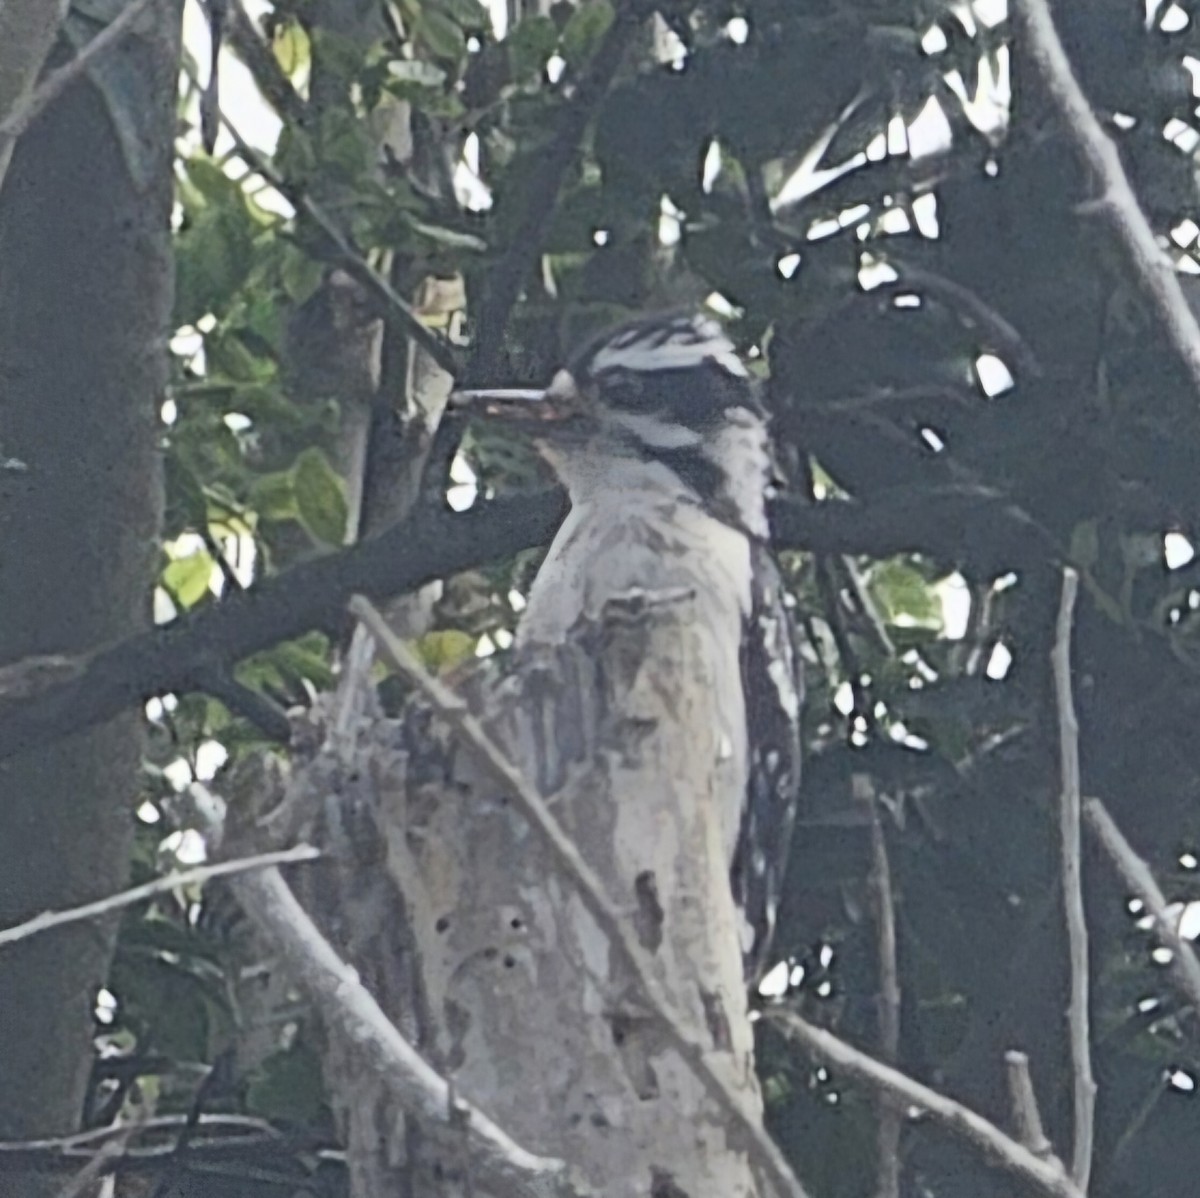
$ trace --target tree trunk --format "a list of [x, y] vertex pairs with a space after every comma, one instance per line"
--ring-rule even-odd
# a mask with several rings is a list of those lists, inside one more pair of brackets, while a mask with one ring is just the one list
[[[153, 10], [111, 55], [143, 84], [145, 98], [120, 139], [110, 104], [88, 76], [73, 83], [17, 144], [0, 200], [0, 660], [7, 664], [37, 654], [77, 654], [139, 630], [147, 624], [161, 506], [158, 411], [163, 398], [172, 276], [169, 225], [179, 20], [176, 9]], [[126, 881], [140, 750], [140, 713], [132, 712], [106, 726], [0, 764], [0, 926], [115, 891]], [[93, 1002], [109, 966], [114, 926], [86, 923], [43, 935], [0, 953], [0, 1055], [5, 1083], [0, 1090], [0, 1139], [55, 1135], [77, 1128], [89, 1066]], [[19, 1193], [36, 1198], [36, 1182], [10, 1178]], [[136, 161], [130, 158], [129, 128], [141, 139]]]
[[[758, 1192], [745, 1156], [701, 1085], [649, 1015], [616, 953], [564, 871], [497, 782], [477, 769], [468, 745], [457, 744], [428, 711], [416, 707], [401, 721], [379, 719], [372, 694], [345, 690], [330, 703], [310, 744], [321, 746], [296, 773], [289, 794], [300, 832], [330, 850], [333, 858], [305, 872], [304, 901], [390, 1017], [433, 1066], [531, 1152], [564, 1158], [600, 1193], [663, 1198], [745, 1198]], [[719, 742], [722, 724], [709, 641], [695, 619], [691, 595], [620, 604], [502, 682], [484, 681], [472, 703], [522, 770], [552, 802], [553, 812], [634, 928], [682, 1025], [703, 1044], [750, 1108], [760, 1108], [722, 818], [735, 778]], [[486, 1177], [466, 1177], [452, 1135], [405, 1120], [359, 1047], [332, 1038], [324, 1053], [328, 1081], [344, 1126], [354, 1195], [490, 1193]]]

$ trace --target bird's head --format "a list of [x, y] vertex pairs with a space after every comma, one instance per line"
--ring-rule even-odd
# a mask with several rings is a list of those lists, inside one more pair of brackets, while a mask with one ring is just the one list
[[461, 391], [454, 402], [474, 414], [522, 425], [574, 496], [581, 485], [602, 487], [612, 463], [643, 462], [677, 479], [720, 517], [756, 535], [765, 535], [763, 497], [771, 472], [765, 418], [754, 381], [718, 322], [702, 314], [667, 314], [635, 319], [601, 334], [577, 351], [544, 389]]

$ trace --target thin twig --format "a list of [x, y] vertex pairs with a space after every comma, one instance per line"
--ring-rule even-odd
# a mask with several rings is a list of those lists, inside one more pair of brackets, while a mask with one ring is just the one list
[[229, 667], [220, 664], [198, 670], [194, 679], [197, 687], [222, 703], [232, 713], [245, 719], [271, 740], [284, 744], [290, 741], [293, 729], [285, 708], [261, 692], [238, 681]]
[[320, 856], [319, 850], [307, 845], [300, 845], [289, 849], [229, 860], [179, 871], [104, 898], [72, 908], [44, 912], [20, 924], [0, 930], [0, 948], [23, 940], [56, 927], [100, 917], [159, 895], [184, 887], [197, 885], [217, 877], [230, 876], [282, 865], [313, 860]]
[[1053, 1155], [1053, 1147], [1045, 1134], [1030, 1073], [1028, 1056], [1023, 1052], [1012, 1050], [1005, 1053], [1006, 1072], [1012, 1109], [1018, 1138], [1021, 1144], [1041, 1159], [1050, 1159]]
[[782, 1008], [770, 1008], [762, 1016], [776, 1025], [788, 1039], [800, 1045], [815, 1057], [905, 1107], [915, 1108], [970, 1142], [1005, 1169], [1027, 1181], [1050, 1198], [1086, 1198], [1057, 1161], [1041, 1159], [979, 1114], [855, 1048], [831, 1033]]
[[382, 655], [414, 686], [511, 795], [517, 807], [543, 839], [638, 986], [641, 998], [672, 1045], [703, 1085], [712, 1100], [744, 1139], [752, 1163], [769, 1177], [780, 1198], [804, 1198], [805, 1192], [773, 1141], [712, 1064], [706, 1046], [680, 1023], [627, 919], [606, 892], [605, 885], [551, 813], [548, 803], [519, 771], [473, 715], [463, 700], [427, 671], [413, 652], [393, 634], [379, 612], [361, 595], [350, 600], [349, 610], [372, 634]]
[[[878, 1015], [881, 1060], [895, 1065], [899, 1051], [902, 996], [899, 983], [895, 915], [889, 857], [877, 801], [873, 794], [866, 794], [869, 806], [872, 858], [870, 885], [874, 902], [877, 934], [879, 982]], [[893, 1104], [881, 1102], [878, 1113], [879, 1123], [877, 1139], [877, 1198], [900, 1198], [900, 1143], [902, 1128], [902, 1115]]]
[[1067, 567], [1063, 575], [1054, 646], [1051, 654], [1059, 729], [1061, 782], [1060, 825], [1062, 888], [1069, 947], [1070, 989], [1068, 1020], [1073, 1079], [1073, 1110], [1074, 1120], [1071, 1176], [1080, 1189], [1086, 1193], [1092, 1165], [1096, 1087], [1090, 1057], [1088, 937], [1082, 890], [1081, 849], [1081, 796], [1078, 725], [1071, 686], [1071, 640], [1079, 574]]
[[144, 1111], [141, 1117], [113, 1129], [116, 1135], [106, 1141], [58, 1191], [54, 1198], [79, 1198], [88, 1193], [94, 1182], [104, 1175], [125, 1153], [130, 1140], [139, 1132], [146, 1121], [146, 1115]]
[[831, 555], [817, 554], [815, 560], [816, 582], [827, 625], [832, 636], [842, 672], [850, 684], [853, 701], [852, 720], [858, 716], [869, 723], [872, 717], [872, 707], [863, 682], [865, 674], [852, 641], [836, 573], [836, 559]]
[[1174, 266], [1157, 241], [1126, 174], [1116, 146], [1102, 128], [1075, 77], [1054, 25], [1047, 0], [1015, 0], [1014, 11], [1023, 35], [1016, 45], [1025, 49], [1061, 115], [1069, 138], [1098, 179], [1101, 192], [1098, 205], [1109, 217], [1143, 289], [1162, 322], [1167, 335], [1183, 363], [1196, 393], [1200, 397], [1200, 329], [1183, 294]]
[[991, 339], [991, 347], [1000, 352], [1004, 359], [1027, 377], [1039, 377], [1044, 373], [1035, 353], [1015, 327], [973, 290], [960, 283], [937, 272], [920, 267], [901, 259], [894, 264], [900, 269], [900, 278], [890, 286], [893, 291], [902, 291], [909, 287], [923, 288], [930, 294], [943, 300], [956, 313], [970, 320]]
[[[0, 1140], [0, 1155], [45, 1151], [53, 1151], [69, 1157], [85, 1154], [115, 1139], [122, 1142], [132, 1133], [137, 1137], [167, 1130], [175, 1134], [190, 1120], [187, 1114], [154, 1115], [126, 1124], [114, 1124], [56, 1137], [47, 1137], [25, 1140]], [[229, 1143], [243, 1144], [283, 1140], [283, 1136], [267, 1119], [231, 1114], [201, 1114], [198, 1124], [207, 1131], [219, 1133], [227, 1130]], [[157, 1145], [148, 1151], [158, 1155], [167, 1155], [174, 1151], [174, 1142]]]
[[78, 52], [75, 57], [46, 77], [0, 124], [0, 143], [17, 138], [24, 134], [36, 118], [74, 81], [127, 34], [138, 17], [157, 0], [130, 0], [126, 7]]
[[226, 588], [231, 592], [241, 591], [246, 589], [211, 529], [206, 524], [200, 531], [200, 535], [206, 549], [221, 573]]
[[1091, 828], [1118, 869], [1125, 882], [1142, 902], [1155, 921], [1160, 937], [1172, 953], [1171, 967], [1174, 977], [1196, 1012], [1200, 1015], [1200, 963], [1191, 944], [1179, 934], [1179, 918], [1169, 911], [1167, 902], [1148, 865], [1132, 848], [1102, 802], [1094, 797], [1084, 802], [1084, 813]]
[[452, 1104], [449, 1083], [431, 1067], [393, 1025], [363, 985], [356, 970], [346, 964], [319, 931], [276, 868], [243, 875], [229, 883], [244, 911], [278, 952], [289, 970], [337, 1032], [377, 1060], [379, 1077], [385, 1081], [399, 1104], [433, 1123], [445, 1125], [452, 1109], [463, 1115], [466, 1149], [473, 1166], [488, 1178], [488, 1191], [511, 1198], [581, 1198], [589, 1192], [562, 1160], [535, 1155], [518, 1144], [484, 1112], [455, 1093]]
[[848, 590], [864, 621], [864, 627], [879, 651], [889, 658], [896, 656], [896, 647], [887, 630], [886, 623], [878, 605], [871, 594], [865, 577], [852, 556], [842, 554], [838, 563], [846, 581]]

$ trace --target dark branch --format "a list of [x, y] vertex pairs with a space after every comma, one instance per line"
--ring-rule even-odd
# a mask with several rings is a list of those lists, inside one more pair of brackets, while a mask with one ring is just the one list
[[[454, 573], [506, 559], [518, 551], [546, 543], [564, 515], [562, 493], [551, 491], [493, 501], [458, 515], [439, 505], [423, 507], [384, 533], [348, 549], [296, 567], [158, 629], [138, 635], [96, 652], [80, 669], [58, 672], [46, 686], [0, 704], [0, 759], [96, 725], [156, 693], [209, 689], [215, 670], [314, 628], [336, 631], [342, 626], [346, 601], [356, 592], [382, 600]], [[1001, 546], [1008, 568], [1056, 560], [1057, 550], [993, 494], [961, 489], [893, 496], [867, 504], [840, 501], [812, 505], [777, 501], [772, 511], [777, 546], [882, 557], [917, 549], [952, 562], [967, 561], [983, 545], [992, 559]]]
[[499, 365], [508, 318], [523, 286], [540, 256], [544, 238], [565, 176], [576, 156], [589, 123], [604, 98], [628, 48], [650, 11], [644, 0], [625, 0], [617, 6], [615, 18], [562, 110], [550, 144], [534, 158], [527, 183], [508, 202], [519, 202], [525, 210], [513, 233], [506, 253], [488, 277], [487, 291], [478, 310], [476, 347], [471, 368], [472, 380], [491, 381]]
[[476, 511], [458, 515], [446, 510], [423, 511], [372, 540], [293, 569], [156, 630], [127, 639], [95, 654], [77, 677], [0, 710], [0, 758], [100, 723], [155, 693], [206, 688], [214, 666], [231, 663], [314, 628], [339, 629], [348, 597], [357, 592], [383, 598], [421, 586], [425, 582], [546, 542], [562, 516], [561, 500], [543, 494], [484, 504]]
[[239, 0], [229, 6], [229, 21], [227, 33], [231, 47], [250, 72], [256, 85], [279, 115], [288, 123], [302, 127], [308, 123], [309, 114], [307, 103], [296, 90], [276, 59], [274, 53]]

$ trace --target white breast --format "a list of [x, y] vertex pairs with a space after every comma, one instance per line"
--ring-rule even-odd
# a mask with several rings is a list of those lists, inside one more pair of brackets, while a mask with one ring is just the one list
[[[578, 497], [558, 533], [531, 590], [517, 637], [518, 648], [536, 652], [537, 645], [563, 643], [579, 619], [601, 617], [609, 601], [623, 599], [638, 591], [670, 598], [687, 592], [696, 624], [688, 643], [697, 659], [680, 671], [664, 667], [663, 675], [708, 679], [709, 691], [700, 705], [706, 727], [718, 729], [713, 792], [727, 796], [721, 818], [726, 860], [732, 860], [745, 784], [746, 717], [741, 678], [740, 647], [744, 620], [751, 604], [749, 541], [744, 534], [705, 514], [668, 471], [648, 476], [645, 462], [624, 472], [607, 464], [604, 477], [611, 485], [601, 493], [573, 480], [572, 495]], [[660, 728], [659, 735], [675, 734]]]
[[560, 641], [579, 616], [597, 617], [610, 599], [626, 597], [635, 590], [670, 594], [683, 589], [695, 591], [698, 615], [736, 645], [740, 641], [741, 623], [750, 606], [750, 550], [747, 536], [705, 513], [666, 470], [661, 471], [670, 485], [655, 477], [647, 486], [645, 465], [626, 473], [608, 468], [604, 492], [572, 487], [573, 506], [555, 538], [528, 598], [528, 607], [518, 632], [518, 643]]

